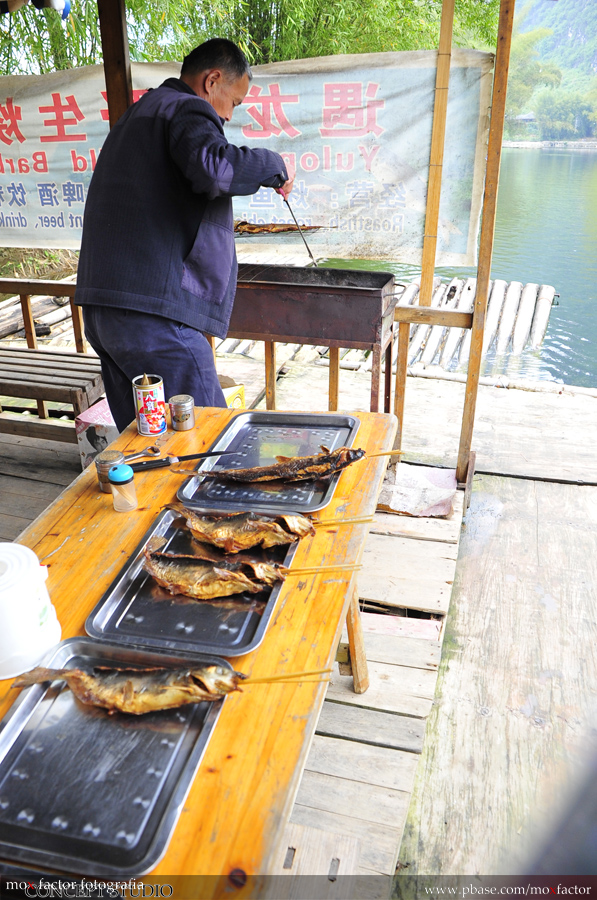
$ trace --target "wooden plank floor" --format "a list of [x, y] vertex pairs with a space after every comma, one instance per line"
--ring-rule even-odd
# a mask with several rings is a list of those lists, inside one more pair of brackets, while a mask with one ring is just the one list
[[478, 475], [464, 529], [436, 700], [430, 719], [400, 860], [410, 874], [457, 875], [525, 873], [545, 832], [553, 827], [584, 770], [586, 756], [594, 751], [597, 621], [597, 488]]
[[53, 501], [81, 472], [81, 464], [77, 445], [0, 434], [0, 541], [11, 541]]
[[[280, 862], [292, 844], [300, 842], [292, 828], [297, 824], [308, 828], [308, 840], [314, 840], [312, 832], [359, 840], [360, 850], [354, 875], [359, 879], [352, 895], [360, 897], [387, 897], [390, 893], [401, 840], [412, 793], [417, 765], [424, 743], [426, 718], [430, 715], [437, 682], [442, 636], [440, 606], [444, 607], [445, 579], [453, 581], [463, 508], [463, 494], [457, 493], [453, 515], [448, 519], [416, 519], [400, 515], [376, 513], [359, 577], [359, 594], [384, 605], [387, 614], [362, 612], [365, 646], [371, 682], [365, 694], [354, 694], [351, 675], [334, 672], [280, 854]], [[428, 601], [434, 611], [434, 618], [418, 618], [417, 587], [425, 562], [430, 572], [426, 577], [425, 596], [431, 598], [435, 584], [436, 602]], [[397, 569], [401, 572], [405, 584], [386, 590]], [[380, 550], [378, 541], [389, 542]]]

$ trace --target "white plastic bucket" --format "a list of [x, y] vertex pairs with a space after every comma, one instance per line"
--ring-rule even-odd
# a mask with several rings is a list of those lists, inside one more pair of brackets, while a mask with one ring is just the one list
[[61, 628], [45, 584], [48, 568], [41, 566], [35, 553], [23, 545], [12, 543], [0, 543], [0, 680], [19, 675], [38, 664], [52, 647], [61, 639]]

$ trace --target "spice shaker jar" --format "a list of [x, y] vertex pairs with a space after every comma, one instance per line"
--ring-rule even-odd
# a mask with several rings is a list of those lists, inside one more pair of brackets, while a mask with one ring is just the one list
[[138, 505], [134, 483], [134, 475], [133, 470], [129, 465], [121, 464], [112, 467], [109, 471], [109, 479], [113, 497], [113, 505], [115, 510], [124, 512], [136, 509]]
[[173, 396], [169, 400], [169, 405], [171, 416], [171, 421], [173, 429], [179, 431], [184, 431], [192, 429], [195, 425], [194, 406], [194, 399], [191, 395], [185, 394], [181, 394]]
[[121, 451], [115, 450], [104, 450], [95, 457], [95, 463], [98, 476], [99, 487], [102, 492], [111, 493], [110, 481], [108, 476], [109, 468], [125, 463], [125, 456]]

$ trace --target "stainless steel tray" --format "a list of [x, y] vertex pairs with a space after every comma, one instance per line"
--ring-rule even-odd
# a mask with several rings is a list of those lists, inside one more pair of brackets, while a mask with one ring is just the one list
[[[222, 707], [223, 699], [139, 716], [120, 714], [79, 703], [62, 680], [26, 688], [0, 724], [0, 857], [5, 860], [42, 866], [65, 872], [119, 880], [135, 878], [153, 869], [164, 853]], [[76, 638], [61, 643], [47, 665], [54, 668], [103, 665], [148, 666], [189, 666], [186, 657], [147, 653]], [[203, 661], [229, 666], [224, 660], [206, 656]]]
[[269, 488], [264, 485], [236, 484], [202, 478], [202, 471], [268, 465], [276, 462], [276, 456], [306, 456], [319, 453], [322, 444], [332, 451], [342, 446], [351, 446], [361, 423], [357, 418], [346, 414], [330, 414], [247, 411], [236, 415], [209, 449], [238, 450], [238, 456], [228, 456], [221, 460], [217, 457], [205, 460], [197, 473], [182, 484], [177, 493], [178, 498], [188, 507], [205, 511], [232, 512], [250, 510], [263, 513], [290, 512], [312, 513], [325, 507], [331, 500], [341, 472], [326, 482], [297, 483]]
[[[143, 550], [151, 538], [161, 536], [166, 537], [168, 548], [185, 540], [188, 532], [183, 532], [175, 525], [180, 513], [167, 509], [160, 514], [87, 619], [85, 626], [87, 634], [96, 639], [149, 649], [179, 652], [191, 656], [198, 653], [212, 653], [232, 657], [254, 651], [262, 641], [274, 609], [282, 582], [270, 590], [254, 595], [242, 594], [229, 598], [237, 603], [233, 609], [226, 603], [199, 602], [179, 596], [173, 596], [157, 585], [153, 579], [143, 568]], [[275, 550], [267, 552], [279, 562], [289, 565], [298, 544], [291, 544], [288, 549], [282, 546], [276, 558]]]

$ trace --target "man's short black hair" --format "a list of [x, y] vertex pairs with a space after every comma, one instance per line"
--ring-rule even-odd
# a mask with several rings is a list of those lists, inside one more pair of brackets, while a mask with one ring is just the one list
[[181, 75], [194, 75], [213, 69], [220, 69], [235, 79], [240, 78], [246, 74], [251, 80], [252, 74], [248, 61], [238, 46], [231, 41], [220, 38], [213, 38], [196, 47], [184, 58], [181, 70]]

